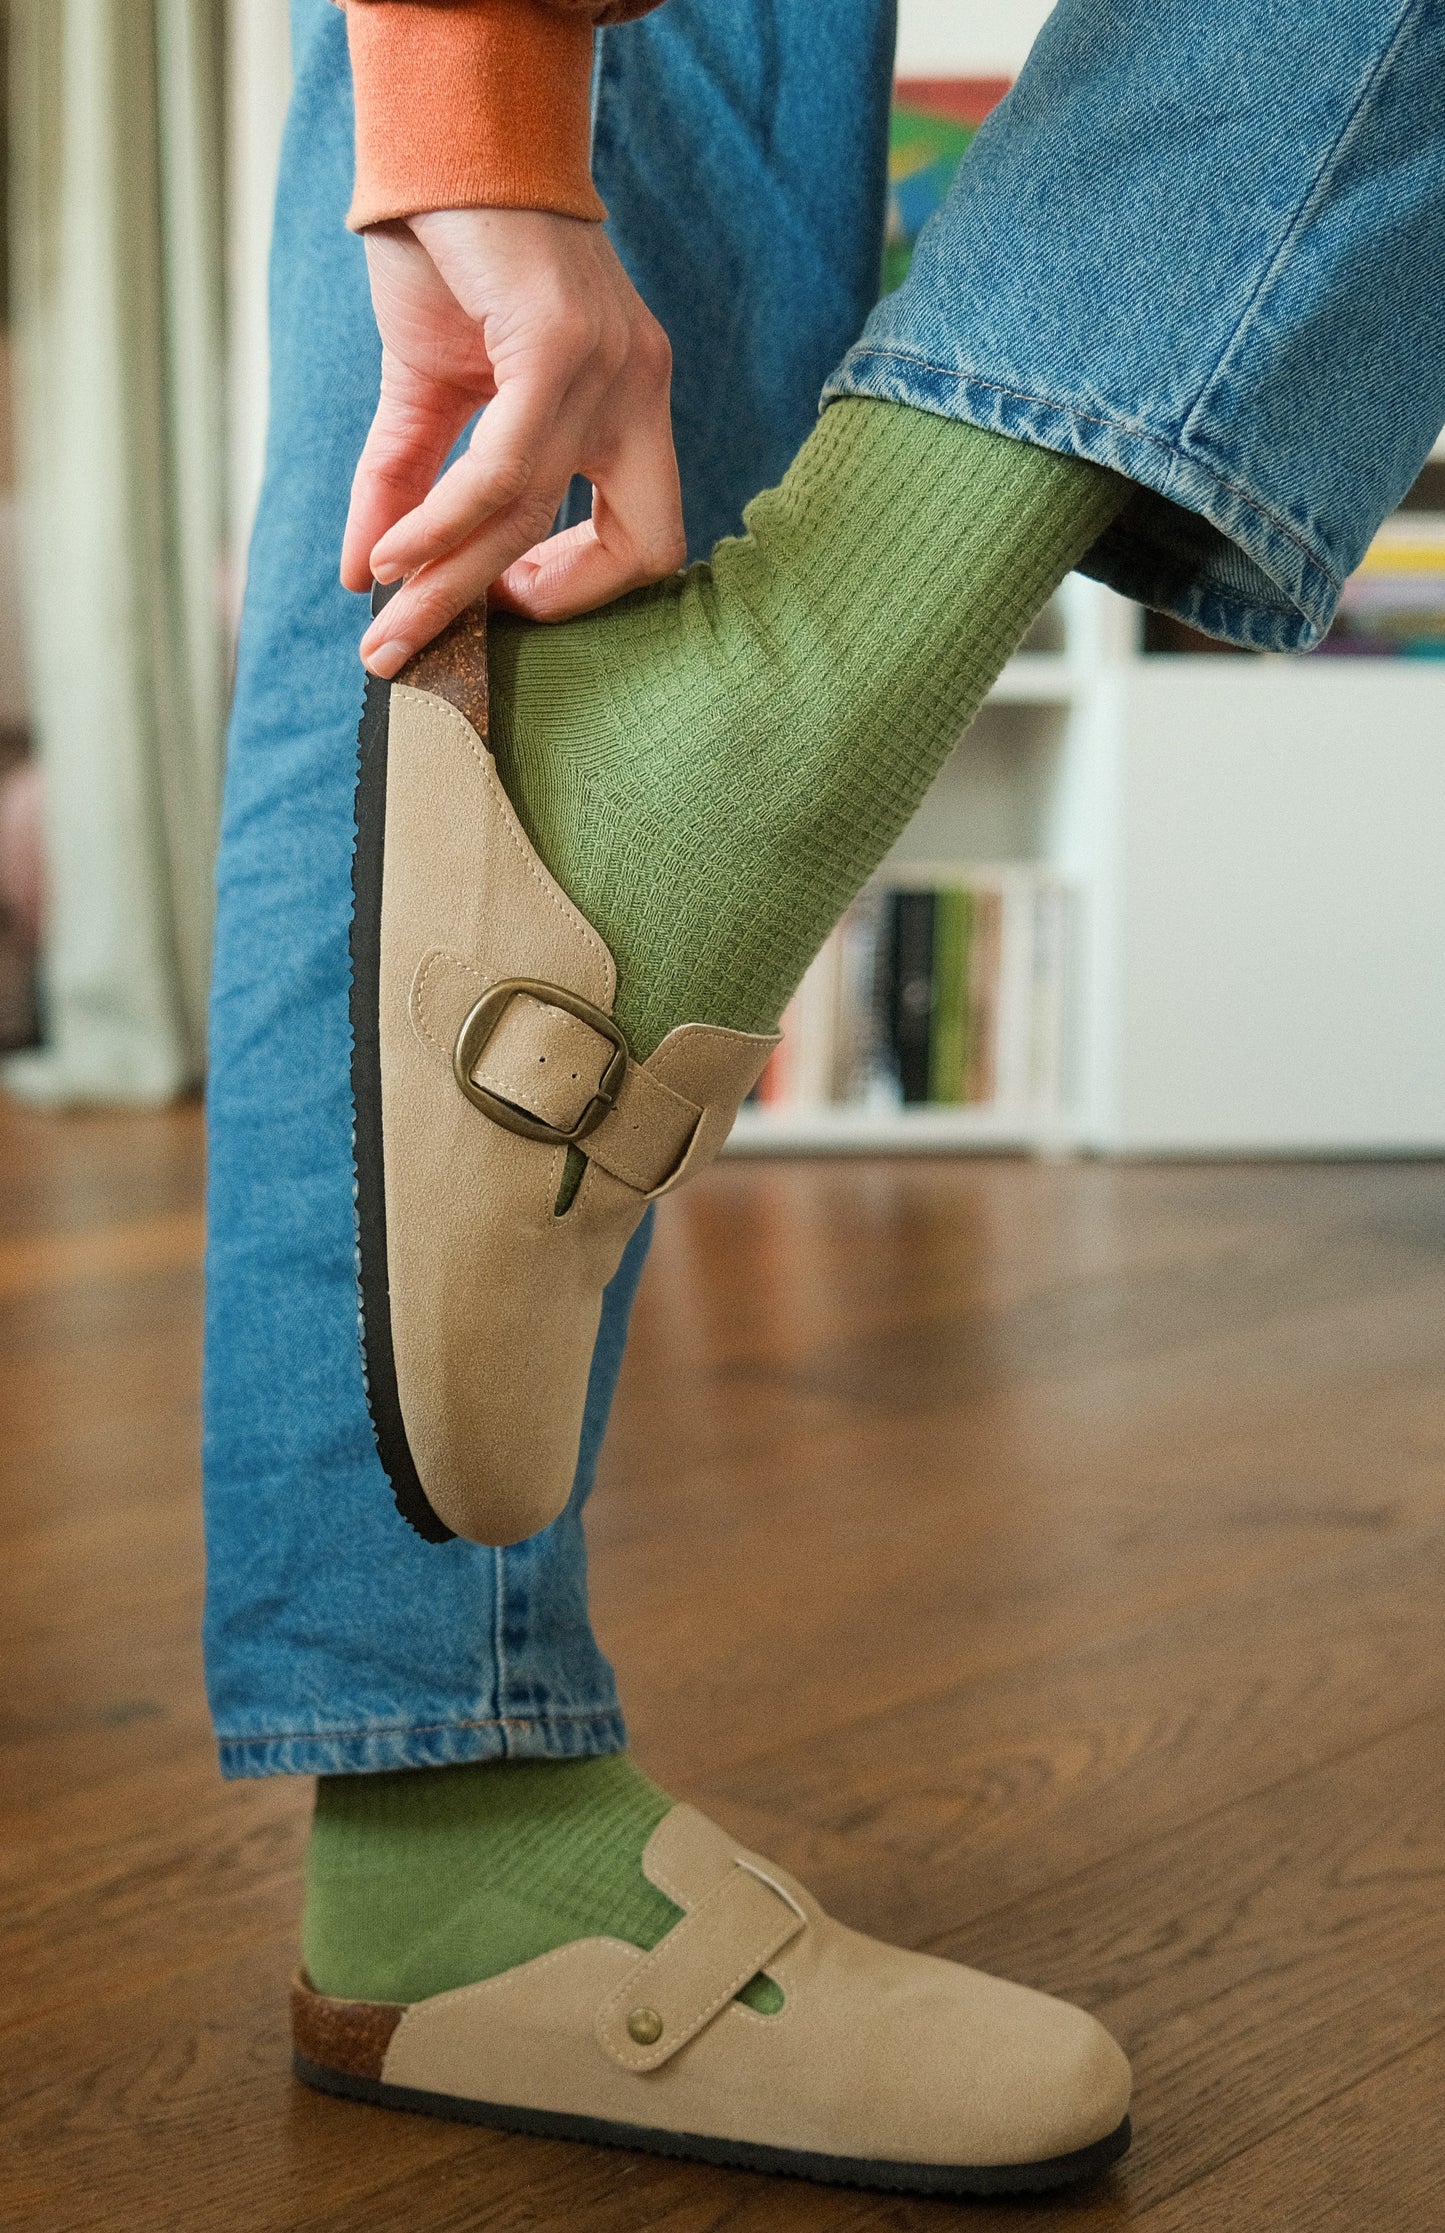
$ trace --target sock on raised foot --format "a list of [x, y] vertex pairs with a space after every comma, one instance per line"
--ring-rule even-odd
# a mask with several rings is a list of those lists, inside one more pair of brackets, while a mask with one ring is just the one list
[[748, 507], [745, 537], [720, 543], [711, 560], [599, 613], [550, 628], [497, 616], [491, 632], [492, 740], [504, 784], [542, 860], [610, 945], [618, 968], [617, 1016], [640, 1059], [683, 1021], [770, 1030], [820, 942], [901, 830], [1033, 618], [1121, 506], [1129, 484], [1103, 469], [898, 404], [846, 400], [826, 412], [781, 484]]
[[[302, 1957], [315, 1989], [332, 1997], [407, 2003], [489, 1977], [583, 1937], [607, 1935], [650, 1950], [681, 1913], [641, 1872], [641, 1851], [673, 1803], [623, 1755], [555, 1762], [494, 1763], [319, 1779], [306, 1865]], [[781, 2002], [775, 1988], [756, 1980], [743, 1996], [764, 2012]]]

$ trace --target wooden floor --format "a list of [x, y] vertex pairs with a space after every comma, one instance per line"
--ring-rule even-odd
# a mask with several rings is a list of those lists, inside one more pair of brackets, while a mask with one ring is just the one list
[[0, 2224], [34, 2233], [397, 2233], [977, 2227], [1208, 2233], [1440, 2233], [1445, 2221], [1445, 1170], [1425, 1165], [1189, 1168], [949, 1162], [725, 1165], [664, 1211], [592, 1521], [598, 1622], [619, 1667], [643, 1764], [801, 1874], [850, 1922], [1077, 1997], [1109, 2021], [1137, 2063], [1137, 2147], [1108, 2183], [1045, 2208], [903, 2202], [450, 2127], [317, 2098], [289, 2080], [284, 2015], [309, 1788], [291, 1780], [222, 1787], [210, 1754], [196, 1633], [201, 1547], [196, 1491], [200, 1138], [196, 1116], [43, 1120], [0, 1111], [0, 1898]]

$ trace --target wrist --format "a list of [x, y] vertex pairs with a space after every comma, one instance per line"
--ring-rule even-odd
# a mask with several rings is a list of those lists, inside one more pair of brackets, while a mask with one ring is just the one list
[[595, 221], [605, 214], [589, 170], [592, 33], [588, 22], [532, 0], [403, 0], [390, 6], [347, 5], [347, 22], [356, 100], [356, 186], [348, 222], [353, 230], [430, 210], [482, 206], [531, 209]]

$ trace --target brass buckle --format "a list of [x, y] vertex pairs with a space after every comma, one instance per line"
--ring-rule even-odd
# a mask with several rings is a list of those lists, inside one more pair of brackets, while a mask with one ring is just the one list
[[[554, 1145], [574, 1146], [593, 1132], [611, 1110], [624, 1079], [630, 1057], [626, 1040], [612, 1017], [583, 998], [559, 986], [525, 978], [503, 980], [490, 987], [469, 1011], [459, 1030], [453, 1056], [454, 1077], [465, 1097], [499, 1126], [523, 1137]], [[528, 1115], [474, 1080], [471, 1074], [512, 999], [521, 993], [571, 1014], [605, 1038], [615, 1050], [592, 1098], [573, 1127], [565, 1130]]]

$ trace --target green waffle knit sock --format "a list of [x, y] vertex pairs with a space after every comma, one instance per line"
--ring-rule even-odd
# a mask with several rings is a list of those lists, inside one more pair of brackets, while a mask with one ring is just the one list
[[[320, 1778], [306, 1864], [301, 1953], [315, 1989], [332, 1997], [405, 2003], [489, 1977], [581, 1938], [608, 1934], [650, 1950], [681, 1913], [641, 1872], [641, 1851], [673, 1803], [623, 1755], [558, 1762], [486, 1763], [441, 1769]], [[776, 1988], [756, 1979], [742, 1997], [765, 2013], [782, 2002]]]
[[1121, 506], [1129, 484], [1092, 465], [895, 404], [847, 400], [828, 409], [781, 484], [748, 507], [745, 537], [720, 543], [711, 560], [597, 614], [552, 627], [497, 616], [492, 632], [492, 742], [504, 784], [541, 858], [611, 947], [618, 969], [617, 1016], [640, 1059], [683, 1021], [770, 1030], [825, 935], [903, 827], [1031, 621]]

